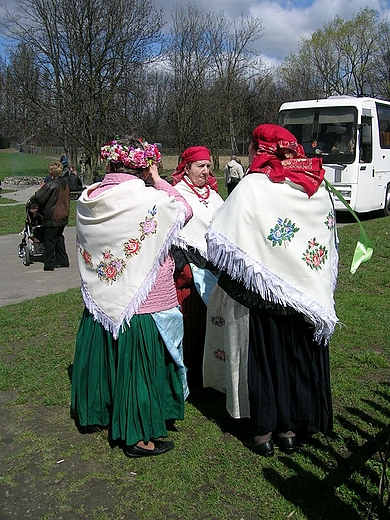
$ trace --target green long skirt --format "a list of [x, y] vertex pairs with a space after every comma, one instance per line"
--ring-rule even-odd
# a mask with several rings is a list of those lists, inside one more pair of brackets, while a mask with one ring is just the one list
[[77, 335], [72, 378], [71, 406], [81, 427], [100, 426], [109, 428], [112, 440], [122, 440], [129, 446], [142, 441], [147, 442], [152, 438], [167, 437], [166, 420], [183, 419], [184, 413], [184, 401], [182, 383], [177, 367], [165, 346], [151, 315], [134, 315], [129, 326], [125, 325], [117, 340], [97, 322], [88, 311], [84, 310]]

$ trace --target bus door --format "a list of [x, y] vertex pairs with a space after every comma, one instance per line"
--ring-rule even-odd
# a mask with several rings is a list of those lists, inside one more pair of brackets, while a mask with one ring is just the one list
[[374, 205], [378, 205], [378, 181], [374, 167], [373, 154], [372, 118], [372, 117], [369, 109], [363, 109], [363, 113], [359, 127], [358, 146], [358, 181], [355, 205], [358, 211], [366, 211]]

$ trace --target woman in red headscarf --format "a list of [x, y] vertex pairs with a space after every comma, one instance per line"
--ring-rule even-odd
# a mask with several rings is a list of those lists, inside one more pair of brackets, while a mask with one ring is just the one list
[[192, 207], [193, 217], [180, 232], [173, 251], [176, 267], [176, 284], [179, 302], [181, 306], [184, 318], [184, 337], [183, 348], [184, 362], [188, 370], [187, 375], [189, 390], [195, 392], [203, 388], [202, 373], [203, 350], [206, 326], [206, 303], [209, 295], [217, 280], [215, 271], [208, 261], [205, 233], [216, 209], [221, 206], [223, 200], [218, 193], [217, 182], [211, 170], [211, 158], [209, 149], [203, 146], [195, 146], [186, 149], [182, 154], [180, 162], [172, 175], [173, 185]]
[[[326, 433], [332, 429], [332, 405], [329, 372], [329, 353], [328, 344], [338, 321], [335, 311], [333, 297], [337, 279], [338, 258], [336, 229], [332, 199], [323, 182], [324, 172], [320, 158], [306, 158], [302, 147], [288, 130], [277, 125], [265, 124], [254, 129], [249, 149], [250, 170], [215, 214], [206, 235], [209, 260], [221, 270], [218, 283], [228, 295], [249, 309], [249, 327], [247, 340], [228, 345], [225, 351], [218, 353], [226, 374], [227, 399], [234, 392], [243, 375], [247, 378], [244, 389], [236, 396], [241, 408], [248, 412], [239, 417], [250, 417], [253, 427], [252, 438], [247, 441], [252, 450], [263, 456], [274, 455], [274, 441], [284, 452], [291, 453], [296, 450], [299, 440], [320, 431]], [[238, 359], [243, 366], [232, 369], [234, 359]], [[243, 396], [248, 402], [246, 406], [242, 405]], [[209, 354], [206, 344], [205, 360]]]

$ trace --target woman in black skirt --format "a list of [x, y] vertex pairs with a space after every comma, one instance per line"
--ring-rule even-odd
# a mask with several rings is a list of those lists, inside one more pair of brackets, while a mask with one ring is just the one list
[[246, 176], [215, 214], [207, 234], [209, 259], [222, 271], [218, 284], [233, 298], [250, 309], [249, 318], [248, 344], [236, 345], [246, 354], [239, 357], [247, 362], [247, 392], [253, 432], [248, 444], [255, 452], [265, 456], [274, 455], [274, 440], [280, 449], [288, 453], [295, 451], [300, 439], [318, 432], [328, 432], [333, 428], [328, 344], [337, 322], [333, 297], [336, 284], [338, 260], [336, 230], [332, 199], [323, 182], [324, 172], [320, 158], [308, 159], [292, 134], [281, 126], [264, 124], [254, 130], [249, 149], [250, 168]]

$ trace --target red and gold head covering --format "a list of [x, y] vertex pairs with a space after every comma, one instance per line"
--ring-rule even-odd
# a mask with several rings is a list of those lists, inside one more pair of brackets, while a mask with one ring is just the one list
[[[194, 146], [188, 148], [182, 153], [180, 158], [180, 162], [175, 170], [172, 175], [172, 184], [174, 185], [181, 181], [182, 178], [185, 174], [185, 168], [187, 164], [197, 161], [201, 161], [206, 160], [211, 161], [211, 155], [210, 151], [207, 147], [201, 146]], [[211, 171], [206, 184], [210, 185], [211, 188], [218, 192], [218, 188], [217, 181], [212, 172]]]
[[252, 134], [252, 142], [257, 150], [254, 158], [249, 168], [248, 173], [255, 172], [265, 173], [273, 182], [281, 182], [288, 178], [293, 182], [303, 187], [309, 197], [315, 193], [323, 180], [325, 172], [322, 166], [322, 158], [307, 158], [303, 148], [297, 141], [294, 135], [286, 129], [278, 125], [270, 124], [262, 124], [255, 128]]

